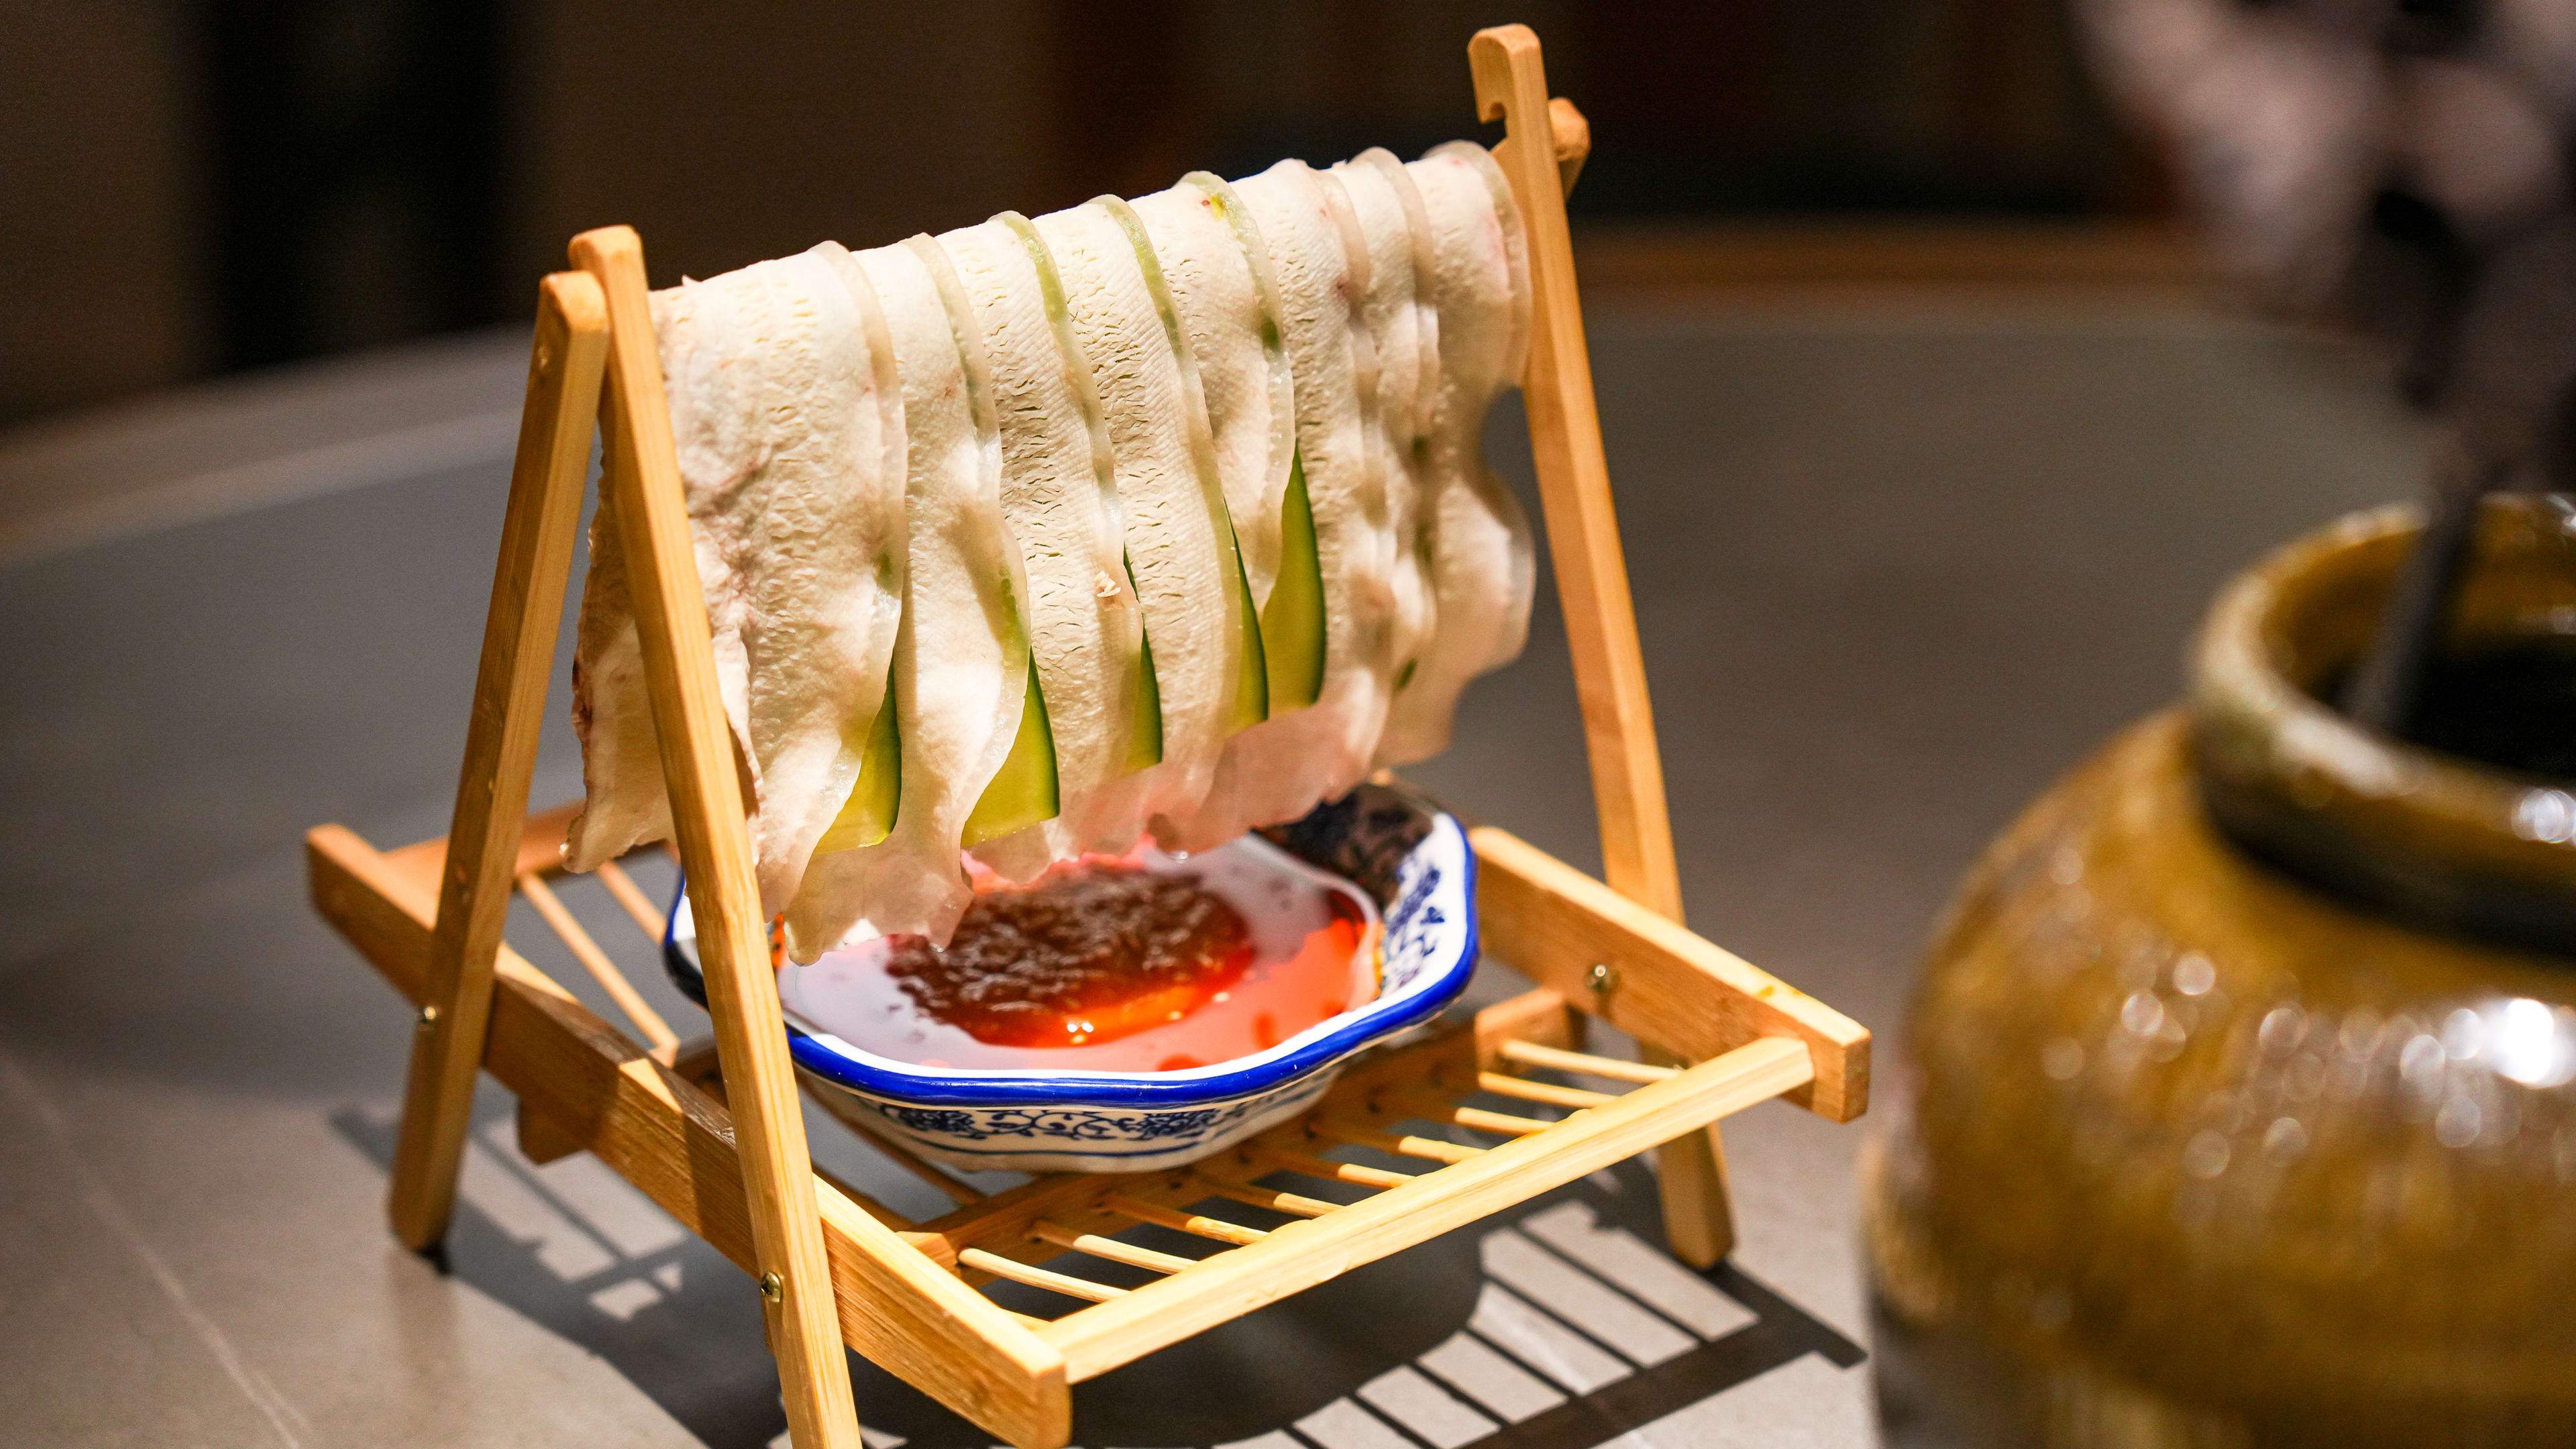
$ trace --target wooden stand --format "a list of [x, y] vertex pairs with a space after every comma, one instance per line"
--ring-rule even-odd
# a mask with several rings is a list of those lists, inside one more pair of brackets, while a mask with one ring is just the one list
[[[448, 1227], [477, 1065], [518, 1095], [522, 1148], [537, 1161], [591, 1151], [758, 1280], [795, 1445], [859, 1449], [844, 1345], [887, 1367], [1021, 1449], [1054, 1449], [1069, 1437], [1070, 1385], [1632, 1155], [1659, 1147], [1667, 1229], [1678, 1256], [1705, 1267], [1733, 1240], [1717, 1120], [1775, 1096], [1844, 1122], [1865, 1107], [1869, 1035], [1853, 1022], [1685, 930], [1646, 685], [1594, 405], [1562, 200], [1589, 148], [1580, 113], [1547, 95], [1536, 36], [1510, 25], [1478, 33], [1469, 49], [1480, 114], [1508, 125], [1500, 155], [1528, 229], [1535, 320], [1524, 392], [1578, 682], [1607, 861], [1605, 886], [1496, 829], [1475, 829], [1484, 948], [1541, 984], [1440, 1038], [1357, 1062], [1306, 1116], [1190, 1168], [1149, 1175], [1052, 1175], [991, 1198], [889, 1142], [869, 1141], [957, 1204], [948, 1215], [917, 1224], [816, 1170], [808, 1150], [688, 528], [636, 234], [621, 226], [576, 237], [573, 270], [543, 282], [527, 402], [451, 835], [384, 853], [337, 825], [306, 837], [315, 905], [420, 1011], [389, 1205], [397, 1236], [427, 1250]], [[595, 413], [606, 457], [603, 490], [633, 584], [648, 679], [714, 1023], [712, 1040], [682, 1045], [553, 894], [566, 811], [528, 818], [526, 802]], [[648, 1049], [600, 1020], [501, 941], [512, 889], [524, 893], [649, 1041]], [[1050, 1320], [1008, 1311], [978, 1290], [998, 1280], [1033, 1286], [1081, 1306]], [[1608, 1019], [1645, 1045], [1643, 1064], [1581, 1052], [1585, 1015]], [[612, 865], [595, 877], [657, 943], [656, 912]], [[1156, 1250], [1118, 1236], [1142, 1224], [1175, 1230], [1213, 1249], [1201, 1257]], [[1131, 1290], [1077, 1272], [1086, 1256], [1160, 1275]]]

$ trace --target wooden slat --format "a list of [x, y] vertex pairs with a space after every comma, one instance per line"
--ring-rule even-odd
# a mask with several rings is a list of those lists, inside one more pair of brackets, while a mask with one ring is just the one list
[[1358, 1164], [1341, 1162], [1287, 1149], [1264, 1148], [1257, 1155], [1296, 1172], [1326, 1180], [1336, 1180], [1379, 1189], [1398, 1187], [1416, 1180], [1420, 1175]]
[[[499, 955], [486, 1065], [498, 1081], [579, 1138], [583, 1146], [746, 1271], [755, 1261], [732, 1119], [725, 1107], [602, 1022], [556, 983], [504, 946]], [[1007, 1442], [1036, 1449], [1061, 1446], [1069, 1435], [1070, 1406], [1061, 1357], [1019, 1322], [947, 1271], [947, 1242], [927, 1232], [898, 1236], [835, 1191], [816, 1191], [842, 1333], [849, 1345]], [[410, 874], [340, 826], [323, 826], [307, 834], [310, 887], [317, 910], [406, 997], [417, 1001], [426, 977], [434, 897]]]
[[1454, 1103], [1436, 1095], [1408, 1095], [1397, 1100], [1404, 1111], [1425, 1120], [1448, 1123], [1474, 1131], [1507, 1136], [1524, 1136], [1557, 1125], [1553, 1121], [1497, 1112]]
[[1097, 1303], [1104, 1303], [1127, 1295], [1128, 1290], [1022, 1263], [979, 1248], [967, 1248], [959, 1254], [961, 1265], [1030, 1286]]
[[1044, 1242], [1123, 1264], [1165, 1274], [1176, 1272], [1195, 1266], [1197, 1260], [1145, 1248], [1043, 1219], [1036, 1227], [1034, 1235]]
[[541, 286], [532, 358], [451, 831], [419, 1027], [415, 1034], [389, 1188], [388, 1212], [397, 1238], [417, 1250], [436, 1244], [446, 1235], [491, 1008], [494, 965], [500, 945], [576, 532], [610, 321], [598, 284], [569, 272], [548, 277]]
[[1255, 1185], [1233, 1182], [1200, 1174], [1196, 1180], [1214, 1196], [1294, 1216], [1313, 1218], [1322, 1216], [1346, 1206], [1342, 1203]]
[[[1808, 1043], [1816, 1063], [1816, 1080], [1787, 1098], [1833, 1121], [1849, 1121], [1866, 1108], [1870, 1035], [1862, 1026], [1762, 970], [1499, 829], [1478, 826], [1469, 835], [1479, 861], [1479, 919], [1485, 950], [1643, 1041], [1699, 1061], [1765, 1036], [1793, 1035]], [[1619, 984], [1606, 995], [1591, 993], [1586, 982], [1595, 962], [1610, 965]]]
[[1347, 1120], [1319, 1119], [1308, 1124], [1311, 1133], [1349, 1144], [1369, 1147], [1382, 1152], [1451, 1164], [1466, 1162], [1484, 1153], [1484, 1149], [1407, 1134], [1393, 1134]]
[[518, 877], [519, 890], [560, 938], [577, 961], [607, 993], [654, 1048], [677, 1048], [681, 1039], [643, 997], [561, 901], [541, 875], [531, 872]]
[[661, 945], [665, 936], [666, 919], [617, 861], [600, 863], [594, 874], [654, 945]]
[[846, 1360], [831, 1295], [831, 1270], [817, 1222], [814, 1180], [771, 962], [734, 746], [720, 697], [707, 613], [678, 468], [646, 285], [641, 242], [631, 227], [584, 231], [570, 245], [574, 263], [598, 279], [611, 316], [603, 488], [626, 566], [663, 768], [740, 1152], [771, 1346], [778, 1361], [791, 1438], [797, 1449], [861, 1449]]
[[1562, 1050], [1527, 1042], [1510, 1042], [1499, 1049], [1506, 1059], [1530, 1066], [1639, 1084], [1647, 1084], [1667, 1079], [1678, 1073], [1679, 1068], [1623, 1061], [1580, 1052]]
[[1812, 1075], [1807, 1046], [1792, 1038], [1758, 1041], [1586, 1113], [1561, 1128], [1504, 1143], [1471, 1161], [1432, 1172], [1324, 1217], [1283, 1225], [1265, 1238], [1051, 1325], [1039, 1335], [1065, 1352], [1069, 1375], [1078, 1382], [1367, 1263], [1477, 1219], [1787, 1090]]
[[1124, 1194], [1112, 1193], [1101, 1199], [1101, 1206], [1126, 1217], [1236, 1246], [1259, 1242], [1270, 1235], [1267, 1231], [1197, 1214], [1180, 1211]]
[[1616, 1095], [1571, 1088], [1496, 1072], [1480, 1072], [1477, 1079], [1477, 1086], [1482, 1092], [1523, 1100], [1578, 1109], [1596, 1106], [1616, 1099]]

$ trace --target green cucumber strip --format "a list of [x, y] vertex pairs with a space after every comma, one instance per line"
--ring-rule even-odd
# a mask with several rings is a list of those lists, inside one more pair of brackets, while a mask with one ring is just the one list
[[[1164, 729], [1159, 690], [1149, 631], [1140, 635], [1140, 661], [1138, 693], [1134, 716], [1135, 726], [1125, 773], [1132, 773], [1160, 763], [1164, 753]], [[1134, 587], [1131, 562], [1125, 565], [1129, 571], [1131, 593]]]
[[1053, 739], [1038, 675], [1032, 659], [1027, 668], [1025, 700], [1020, 724], [1010, 753], [964, 822], [960, 844], [971, 846], [1004, 836], [1056, 816], [1061, 809]]
[[1316, 531], [1300, 453], [1293, 456], [1289, 483], [1282, 504], [1282, 551], [1280, 573], [1259, 619], [1266, 655], [1269, 712], [1273, 714], [1313, 704], [1319, 696], [1325, 673], [1326, 619]]
[[816, 855], [872, 846], [885, 839], [898, 819], [902, 773], [900, 739], [892, 681], [870, 728], [862, 752], [862, 770], [843, 808], [816, 845]]

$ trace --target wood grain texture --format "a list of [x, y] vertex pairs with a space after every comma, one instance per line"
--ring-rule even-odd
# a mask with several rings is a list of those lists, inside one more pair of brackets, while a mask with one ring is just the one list
[[516, 1105], [514, 1113], [515, 1133], [520, 1154], [531, 1162], [541, 1165], [565, 1158], [583, 1150], [581, 1139], [532, 1106], [528, 1099], [522, 1098]]
[[449, 1223], [491, 1007], [493, 972], [508, 907], [554, 647], [574, 546], [609, 327], [601, 289], [588, 275], [563, 272], [542, 282], [520, 430], [450, 835], [456, 846], [445, 853], [434, 942], [410, 1062], [389, 1189], [388, 1213], [397, 1238], [418, 1251], [442, 1241]]
[[604, 489], [615, 506], [679, 852], [685, 868], [708, 996], [739, 1144], [765, 1312], [795, 1449], [862, 1449], [817, 1211], [815, 1184], [759, 898], [732, 735], [719, 694], [707, 613], [672, 435], [639, 239], [631, 228], [610, 226], [576, 236], [569, 249], [575, 264], [598, 279], [610, 316]]
[[[1499, 155], [1521, 210], [1528, 242], [1533, 318], [1524, 392], [1529, 431], [1585, 727], [1608, 882], [1616, 891], [1678, 922], [1684, 913], [1647, 683], [1604, 453], [1563, 200], [1590, 149], [1589, 128], [1569, 101], [1549, 99], [1539, 41], [1525, 25], [1479, 30], [1468, 47], [1479, 118], [1506, 122], [1509, 143]], [[1734, 1244], [1734, 1226], [1721, 1140], [1713, 1130], [1701, 1140], [1666, 1143], [1658, 1153], [1658, 1179], [1669, 1243], [1677, 1256], [1697, 1267], [1713, 1266]], [[1556, 133], [1559, 115], [1581, 128], [1580, 138]]]
[[[1870, 1033], [1841, 1013], [1498, 828], [1478, 827], [1469, 832], [1479, 863], [1479, 925], [1485, 950], [1653, 1047], [1699, 1061], [1765, 1036], [1798, 1036], [1814, 1051], [1815, 1079], [1786, 1097], [1832, 1121], [1848, 1121], [1863, 1113], [1868, 1094]], [[1587, 978], [1594, 963], [1610, 965], [1619, 984], [1607, 994], [1591, 992]]]
[[[753, 1234], [736, 1146], [735, 1122], [725, 1106], [603, 1022], [556, 983], [505, 946], [499, 951], [486, 1065], [496, 1079], [744, 1270], [754, 1270]], [[840, 1331], [851, 1347], [1020, 1449], [1056, 1449], [1069, 1435], [1069, 1403], [1061, 1358], [1013, 1317], [942, 1269], [927, 1253], [946, 1249], [937, 1238], [901, 1236], [825, 1185], [817, 1188], [818, 1218], [837, 1294]], [[316, 909], [407, 998], [416, 1000], [426, 981], [434, 898], [417, 875], [342, 827], [324, 825], [307, 834], [308, 881]]]
[[1568, 1128], [1523, 1137], [1410, 1181], [1323, 1217], [1286, 1223], [1255, 1242], [1052, 1324], [1039, 1335], [1064, 1353], [1071, 1378], [1079, 1381], [1532, 1196], [1796, 1086], [1811, 1074], [1805, 1043], [1768, 1037], [1570, 1119]]

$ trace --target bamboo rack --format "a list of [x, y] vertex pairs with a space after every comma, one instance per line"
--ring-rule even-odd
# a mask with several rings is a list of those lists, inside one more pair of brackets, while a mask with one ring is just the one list
[[[1581, 113], [1548, 95], [1536, 36], [1509, 25], [1477, 33], [1469, 49], [1479, 115], [1508, 129], [1498, 152], [1527, 226], [1535, 319], [1523, 388], [1581, 700], [1608, 877], [1595, 881], [1498, 829], [1476, 828], [1483, 947], [1540, 985], [1430, 1040], [1356, 1062], [1303, 1117], [1185, 1169], [1138, 1175], [1051, 1174], [992, 1197], [871, 1133], [826, 1087], [812, 1093], [828, 1113], [955, 1204], [946, 1215], [917, 1223], [815, 1168], [805, 1135], [690, 542], [635, 233], [612, 227], [573, 239], [575, 268], [543, 281], [527, 398], [455, 812], [449, 836], [384, 852], [336, 824], [307, 834], [311, 893], [318, 909], [419, 1011], [388, 1208], [397, 1236], [425, 1251], [445, 1237], [478, 1068], [517, 1095], [521, 1148], [537, 1161], [590, 1151], [757, 1280], [797, 1449], [860, 1449], [844, 1346], [888, 1368], [1020, 1449], [1055, 1449], [1069, 1437], [1071, 1385], [1650, 1148], [1658, 1150], [1668, 1237], [1683, 1260], [1708, 1267], [1733, 1241], [1718, 1120], [1775, 1096], [1841, 1122], [1865, 1109], [1870, 1037], [1860, 1026], [1684, 928], [1661, 772], [1594, 404], [1562, 201], [1590, 148]], [[566, 810], [530, 815], [526, 801], [595, 417], [630, 578], [715, 1029], [683, 1043], [558, 897]], [[628, 1018], [634, 1037], [603, 1021], [501, 939], [511, 895], [523, 895]], [[631, 878], [614, 865], [591, 877], [656, 945], [662, 923]], [[1642, 1043], [1642, 1062], [1582, 1051], [1587, 1017], [1610, 1021]], [[1005, 1309], [983, 1290], [1007, 1282], [1064, 1305], [1053, 1317]]]

